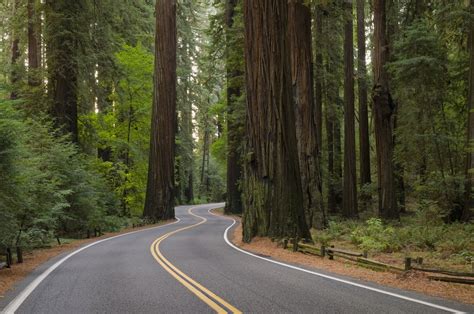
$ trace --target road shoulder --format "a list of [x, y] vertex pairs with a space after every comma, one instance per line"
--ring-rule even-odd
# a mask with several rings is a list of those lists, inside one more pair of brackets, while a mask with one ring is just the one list
[[[330, 260], [297, 252], [286, 250], [279, 246], [277, 242], [273, 242], [267, 238], [254, 238], [251, 243], [244, 243], [242, 240], [242, 229], [239, 216], [227, 216], [236, 220], [236, 226], [230, 230], [229, 239], [232, 243], [240, 248], [258, 255], [271, 258], [278, 261], [309, 267], [352, 278], [371, 282], [389, 287], [418, 292], [430, 296], [439, 297], [468, 304], [474, 304], [474, 286], [431, 281], [427, 278], [426, 274], [420, 272], [412, 271], [404, 273], [396, 273], [376, 271], [358, 266], [352, 262], [339, 259], [334, 260]], [[213, 210], [213, 214], [223, 215], [222, 211], [217, 210]]]

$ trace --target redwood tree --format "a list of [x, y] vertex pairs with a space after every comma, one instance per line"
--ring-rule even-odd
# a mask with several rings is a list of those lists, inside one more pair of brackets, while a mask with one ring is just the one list
[[238, 99], [241, 95], [241, 87], [238, 81], [238, 77], [242, 75], [231, 56], [232, 52], [239, 48], [235, 38], [231, 38], [230, 32], [234, 25], [234, 18], [237, 0], [227, 0], [226, 7], [226, 25], [227, 29], [226, 44], [227, 90], [227, 130], [228, 142], [227, 165], [227, 199], [225, 209], [226, 213], [242, 213], [241, 191], [239, 185], [242, 170], [241, 163], [240, 144], [242, 140], [241, 128], [242, 122], [236, 112], [240, 103]]
[[301, 0], [290, 0], [289, 5], [289, 31], [293, 93], [295, 103], [296, 135], [298, 142], [299, 165], [302, 183], [304, 207], [308, 224], [315, 227], [322, 228], [326, 225], [326, 215], [324, 209], [322, 195], [321, 173], [318, 154], [317, 125], [316, 117], [317, 117], [312, 88], [313, 84], [311, 69], [312, 54], [311, 39], [311, 12], [309, 7], [303, 4]]
[[[48, 93], [52, 98], [52, 115], [55, 119], [57, 126], [61, 128], [64, 132], [70, 134], [73, 142], [78, 143], [78, 84], [79, 68], [78, 59], [80, 48], [80, 41], [79, 36], [81, 28], [76, 18], [85, 10], [85, 5], [84, 1], [57, 1], [47, 0], [45, 10], [46, 14], [46, 26], [45, 33], [47, 52], [47, 68], [49, 73], [48, 82]], [[63, 30], [60, 32], [56, 31], [59, 29]]]
[[[15, 99], [19, 96], [17, 90], [18, 88], [17, 84], [20, 79], [18, 59], [19, 59], [21, 55], [19, 47], [20, 41], [18, 31], [13, 28], [11, 34], [12, 38], [11, 55], [11, 68], [12, 66], [10, 81], [11, 79], [12, 89], [10, 96], [10, 99]], [[20, 0], [15, 0], [14, 5], [14, 11], [17, 15], [20, 7]]]
[[346, 0], [345, 4], [344, 47], [344, 174], [343, 197], [343, 215], [348, 218], [352, 218], [357, 217], [357, 194], [356, 171], [355, 133], [354, 98], [354, 64], [353, 41], [352, 0]]
[[376, 144], [378, 179], [378, 191], [379, 213], [382, 218], [387, 219], [399, 219], [399, 211], [397, 205], [395, 189], [393, 157], [393, 118], [395, 110], [395, 106], [390, 93], [386, 65], [389, 58], [387, 30], [386, 0], [374, 0], [374, 56], [373, 60], [374, 68], [374, 85], [372, 93]]
[[34, 73], [40, 68], [41, 64], [41, 57], [40, 32], [41, 24], [40, 17], [37, 11], [36, 4], [36, 0], [28, 0], [27, 6], [28, 20], [28, 82], [30, 86], [35, 86], [40, 85], [41, 81], [38, 76], [38, 73]]
[[366, 184], [371, 183], [370, 156], [369, 130], [368, 115], [367, 75], [366, 62], [366, 52], [365, 19], [365, 0], [357, 0], [357, 25], [358, 61], [357, 69], [358, 87], [359, 113], [359, 138], [360, 152], [359, 157], [360, 161], [360, 183], [362, 188]]
[[281, 237], [291, 235], [310, 239], [310, 234], [304, 217], [302, 190], [299, 169], [297, 144], [295, 128], [295, 117], [294, 106], [291, 95], [291, 78], [289, 44], [287, 38], [288, 9], [286, 0], [244, 0], [244, 7], [247, 110], [247, 147], [244, 176], [244, 191], [243, 238], [247, 243], [255, 236], [268, 236]]
[[150, 150], [147, 189], [143, 216], [154, 221], [174, 218], [174, 172], [176, 120], [176, 48], [177, 44], [176, 25], [176, 0], [157, 0], [155, 8], [156, 19], [155, 46], [154, 93], [152, 111]]

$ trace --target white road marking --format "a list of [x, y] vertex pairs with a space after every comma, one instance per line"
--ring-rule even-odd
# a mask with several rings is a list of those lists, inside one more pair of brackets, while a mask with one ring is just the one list
[[171, 225], [178, 223], [180, 219], [176, 217], [176, 221], [168, 224], [146, 229], [134, 231], [112, 237], [97, 241], [83, 247], [71, 253], [60, 260], [51, 266], [35, 279], [21, 292], [0, 312], [6, 314], [14, 314], [26, 299], [38, 286], [43, 280], [57, 268], [66, 261], [70, 258], [82, 251], [86, 249], [96, 245], [110, 240], [137, 233], [151, 230]]
[[[223, 237], [226, 243], [233, 248], [238, 251], [253, 257], [285, 267], [303, 272], [328, 279], [343, 283], [390, 296], [434, 308], [446, 311], [447, 312], [460, 314], [465, 312], [460, 311], [450, 308], [428, 302], [416, 299], [391, 292], [372, 287], [327, 275], [295, 266], [281, 262], [280, 262], [251, 253], [236, 246], [228, 239], [228, 232], [236, 223], [235, 219], [231, 218], [227, 218], [234, 222], [225, 230]], [[208, 210], [208, 213], [217, 216], [219, 216], [211, 212], [211, 210], [216, 208], [212, 208]]]

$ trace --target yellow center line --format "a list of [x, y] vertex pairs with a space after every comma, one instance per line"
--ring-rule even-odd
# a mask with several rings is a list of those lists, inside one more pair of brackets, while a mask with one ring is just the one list
[[242, 312], [191, 278], [185, 274], [164, 257], [160, 250], [160, 243], [170, 236], [176, 233], [198, 226], [206, 222], [206, 218], [196, 215], [191, 210], [195, 208], [190, 208], [188, 212], [189, 214], [202, 219], [200, 222], [190, 226], [184, 227], [168, 233], [156, 239], [150, 247], [151, 253], [156, 260], [164, 269], [189, 290], [204, 302], [218, 313], [227, 313], [227, 311], [221, 306], [218, 303], [224, 306], [233, 313], [242, 313]]

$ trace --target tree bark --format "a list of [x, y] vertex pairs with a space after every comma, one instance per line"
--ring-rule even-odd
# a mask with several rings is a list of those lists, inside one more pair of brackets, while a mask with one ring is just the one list
[[288, 9], [286, 0], [244, 0], [245, 46], [247, 97], [247, 151], [245, 164], [243, 229], [243, 240], [248, 242], [255, 236], [269, 236], [276, 237], [291, 236], [310, 239], [309, 229], [305, 221], [295, 128], [294, 106], [291, 95], [291, 77], [289, 44], [287, 38]]
[[40, 17], [36, 9], [36, 0], [28, 0], [27, 8], [28, 14], [28, 80], [28, 84], [31, 86], [37, 86], [41, 84], [41, 80], [39, 76], [38, 70], [41, 65], [40, 40]]
[[[79, 143], [78, 134], [77, 82], [78, 78], [77, 50], [78, 52], [77, 24], [72, 22], [70, 16], [77, 16], [82, 9], [83, 3], [79, 2], [67, 3], [60, 1], [47, 0], [46, 3], [46, 45], [48, 48], [47, 68], [49, 72], [48, 83], [48, 92], [52, 97], [52, 115], [55, 119], [56, 126], [66, 133], [70, 134], [72, 142]], [[57, 33], [57, 29], [62, 29], [62, 32]]]
[[343, 208], [342, 213], [345, 218], [356, 218], [358, 214], [357, 210], [358, 208], [356, 170], [355, 128], [354, 92], [354, 70], [353, 25], [352, 0], [346, 0], [345, 5], [344, 48], [344, 138], [344, 174], [343, 197]]
[[[338, 48], [333, 54], [329, 54], [328, 47], [325, 47], [326, 55], [325, 70], [327, 74], [325, 87], [326, 99], [326, 112], [325, 114], [328, 158], [328, 174], [327, 178], [328, 190], [327, 198], [328, 206], [328, 211], [335, 213], [340, 211], [342, 200], [341, 194], [342, 190], [341, 183], [342, 170], [341, 163], [341, 141], [340, 124], [338, 110], [340, 105], [339, 92], [340, 84], [339, 80], [335, 77], [334, 73], [337, 73], [337, 69], [336, 64], [340, 57]], [[325, 24], [325, 29], [330, 29], [334, 26], [328, 19]]]
[[389, 45], [387, 35], [386, 0], [374, 0], [374, 69], [373, 108], [375, 129], [378, 177], [379, 215], [384, 219], [399, 219], [399, 211], [397, 207], [396, 192], [393, 169], [393, 118], [395, 107], [391, 97], [388, 82], [388, 74], [385, 67], [389, 57]]
[[[19, 75], [18, 66], [19, 68], [18, 61], [19, 57], [20, 59], [21, 54], [19, 48], [20, 38], [19, 40], [18, 32], [13, 25], [11, 31], [12, 35], [11, 58], [11, 67], [12, 67], [10, 80], [12, 85], [12, 90], [10, 94], [10, 99], [14, 100], [18, 98], [18, 90], [17, 92], [18, 87], [17, 85], [20, 79]], [[20, 6], [20, 0], [15, 0], [14, 5], [14, 11], [15, 15], [17, 14]]]
[[227, 29], [226, 46], [227, 89], [227, 131], [228, 141], [227, 164], [227, 200], [225, 208], [225, 213], [242, 213], [241, 191], [239, 185], [242, 170], [241, 161], [240, 146], [242, 139], [242, 135], [240, 131], [242, 128], [242, 121], [235, 116], [236, 109], [239, 106], [238, 99], [241, 95], [241, 87], [234, 80], [243, 74], [233, 66], [230, 55], [232, 50], [236, 49], [235, 44], [230, 38], [230, 31], [234, 24], [235, 10], [238, 0], [227, 0], [226, 9], [226, 25]]
[[360, 183], [361, 187], [371, 183], [370, 154], [369, 129], [368, 114], [368, 102], [367, 81], [366, 56], [365, 15], [365, 0], [357, 0], [357, 22], [358, 56], [358, 88], [359, 110], [359, 133], [360, 155], [359, 154], [360, 162]]
[[293, 90], [293, 96], [295, 104], [296, 136], [298, 143], [298, 148], [299, 162], [303, 194], [304, 208], [307, 222], [309, 227], [324, 228], [327, 224], [325, 210], [321, 207], [322, 193], [322, 187], [320, 175], [317, 138], [316, 133], [315, 108], [312, 89], [313, 85], [311, 69], [312, 64], [311, 29], [311, 13], [310, 8], [306, 6], [299, 0], [289, 0], [289, 8], [288, 17], [291, 63], [291, 70]]
[[176, 0], [157, 0], [155, 8], [156, 19], [155, 48], [154, 92], [152, 112], [152, 131], [150, 145], [150, 152], [147, 187], [144, 212], [143, 216], [155, 221], [160, 220], [171, 219], [175, 217], [174, 204], [174, 176], [176, 121], [176, 56], [177, 42], [176, 19]]
[[[465, 178], [465, 187], [464, 208], [461, 216], [461, 220], [468, 222], [472, 218], [474, 210], [473, 191], [472, 191], [474, 184], [474, 171], [473, 173], [474, 165], [474, 23], [471, 19], [469, 37], [469, 56], [470, 60], [469, 75], [469, 89], [468, 102], [467, 106], [468, 110], [467, 137], [467, 146]], [[469, 13], [474, 14], [474, 0], [470, 0]]]
[[318, 151], [318, 157], [321, 158], [320, 154], [322, 147], [322, 119], [323, 114], [322, 110], [323, 102], [323, 75], [324, 71], [323, 66], [323, 10], [319, 4], [315, 6], [316, 13], [315, 30], [316, 35], [315, 68], [315, 74], [314, 78], [315, 86], [315, 95], [314, 99], [315, 107], [314, 113], [316, 126], [316, 139]]

